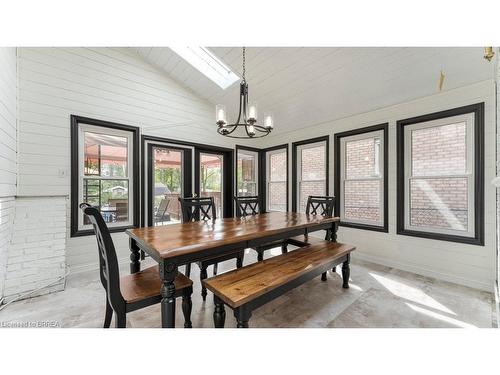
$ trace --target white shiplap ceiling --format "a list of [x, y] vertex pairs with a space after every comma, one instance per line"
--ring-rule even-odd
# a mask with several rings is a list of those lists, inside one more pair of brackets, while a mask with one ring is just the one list
[[[253, 47], [247, 48], [246, 75], [249, 86], [250, 101], [257, 101], [260, 115], [267, 110], [272, 111], [275, 118], [275, 133], [284, 132], [381, 108], [438, 93], [439, 74], [442, 69], [445, 75], [443, 91], [494, 78], [494, 64], [483, 59], [483, 49], [478, 47], [455, 47], [451, 48], [429, 47], [392, 48], [364, 47], [349, 48], [323, 47], [319, 48], [307, 47], [299, 48]], [[143, 47], [135, 49], [142, 58], [213, 104], [225, 104], [228, 110], [228, 121], [234, 120], [237, 111], [239, 88], [238, 81], [224, 91], [167, 47]], [[235, 73], [241, 75], [242, 48], [224, 47], [209, 47], [212, 52], [230, 66]]]

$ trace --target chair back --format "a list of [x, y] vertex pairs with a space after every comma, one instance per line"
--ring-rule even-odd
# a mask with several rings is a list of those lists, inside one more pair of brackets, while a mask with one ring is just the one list
[[181, 206], [182, 216], [182, 222], [184, 223], [196, 221], [203, 221], [212, 220], [212, 221], [216, 219], [216, 213], [214, 201], [214, 197], [186, 197], [184, 198], [178, 197]]
[[119, 268], [115, 248], [108, 228], [103, 219], [101, 214], [98, 209], [86, 203], [81, 203], [80, 208], [90, 221], [94, 229], [97, 241], [100, 267], [100, 276], [101, 282], [106, 291], [109, 302], [115, 311], [120, 308], [119, 305], [124, 303], [124, 300], [121, 294], [120, 285]]
[[333, 213], [335, 198], [334, 196], [309, 196], [307, 201], [306, 210], [306, 215], [319, 215], [327, 217], [332, 217]]
[[236, 215], [238, 218], [243, 217], [250, 215], [256, 215], [260, 213], [259, 204], [259, 196], [235, 196], [234, 199], [236, 203]]

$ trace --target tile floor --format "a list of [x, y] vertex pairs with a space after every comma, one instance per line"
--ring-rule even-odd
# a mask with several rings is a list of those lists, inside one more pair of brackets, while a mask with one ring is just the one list
[[[488, 328], [496, 326], [494, 300], [493, 294], [391, 268], [353, 259], [351, 266], [351, 287], [347, 290], [341, 288], [341, 275], [329, 272], [327, 282], [320, 282], [320, 276], [255, 311], [250, 322], [250, 327], [328, 327], [332, 328], [349, 327], [379, 328], [396, 327], [414, 328], [421, 327], [481, 327]], [[65, 291], [29, 299], [13, 303], [0, 312], [0, 322], [7, 323], [42, 321], [51, 321], [61, 327], [101, 327], [104, 314], [104, 293], [96, 271], [69, 275]], [[212, 327], [213, 302], [210, 293], [205, 304], [201, 300], [198, 267], [193, 264], [192, 271], [194, 286], [192, 321], [195, 328]], [[127, 315], [127, 327], [160, 327], [160, 306], [156, 305]], [[183, 327], [183, 319], [178, 298], [176, 327]], [[235, 327], [235, 320], [228, 308], [225, 327]], [[245, 264], [256, 261], [255, 251], [247, 250]], [[219, 265], [220, 272], [234, 267], [233, 261]], [[266, 256], [279, 254], [279, 249], [272, 249]], [[128, 272], [128, 265], [123, 265], [121, 272]]]

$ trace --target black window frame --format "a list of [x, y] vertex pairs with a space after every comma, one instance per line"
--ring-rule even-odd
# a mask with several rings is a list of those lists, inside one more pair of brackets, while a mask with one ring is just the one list
[[341, 217], [340, 208], [340, 203], [342, 198], [340, 194], [341, 190], [341, 182], [340, 178], [341, 170], [341, 146], [340, 148], [341, 139], [346, 137], [368, 133], [382, 130], [384, 139], [383, 142], [383, 170], [384, 188], [383, 195], [384, 199], [383, 210], [384, 224], [383, 226], [367, 224], [344, 222], [340, 221], [339, 224], [341, 226], [359, 229], [375, 231], [388, 233], [389, 229], [388, 191], [388, 145], [389, 141], [388, 136], [388, 123], [382, 123], [376, 125], [360, 128], [334, 134], [334, 144], [335, 152], [334, 173], [335, 179], [334, 183], [335, 207], [335, 216]]
[[257, 183], [257, 187], [259, 199], [259, 205], [261, 208], [263, 203], [262, 192], [262, 181], [261, 183], [262, 177], [261, 171], [262, 161], [262, 149], [248, 146], [239, 145], [235, 145], [234, 170], [234, 196], [238, 196], [238, 173], [237, 169], [238, 165], [238, 150], [244, 150], [258, 153], [257, 154], [257, 163], [258, 171], [257, 176], [258, 180]]
[[297, 150], [299, 146], [315, 143], [321, 142], [325, 141], [326, 145], [326, 188], [325, 186], [326, 195], [329, 195], [329, 139], [330, 139], [329, 135], [324, 135], [326, 136], [322, 136], [295, 142], [292, 143], [292, 212], [297, 212]]
[[[455, 242], [473, 245], [484, 246], [484, 145], [484, 102], [474, 104], [446, 110], [424, 115], [401, 120], [397, 121], [397, 234], [431, 239], [444, 241]], [[405, 135], [405, 126], [461, 115], [474, 113], [474, 210], [475, 208], [474, 217], [475, 233], [474, 237], [426, 232], [405, 229], [405, 177], [404, 173], [405, 163], [404, 157], [405, 153], [404, 145]]]
[[140, 128], [135, 126], [128, 125], [96, 119], [71, 114], [70, 118], [71, 128], [70, 132], [71, 142], [71, 174], [70, 205], [70, 237], [76, 237], [94, 235], [94, 229], [84, 229], [82, 230], [78, 228], [78, 220], [80, 212], [78, 199], [79, 191], [79, 139], [79, 124], [86, 124], [105, 128], [132, 132], [133, 141], [132, 148], [133, 153], [132, 158], [132, 164], [133, 168], [132, 175], [134, 192], [131, 198], [133, 206], [133, 215], [132, 219], [133, 225], [127, 225], [108, 228], [113, 233], [122, 232], [127, 229], [139, 226], [141, 216], [140, 209], [140, 168], [139, 164], [140, 142]]
[[263, 149], [261, 149], [261, 166], [259, 170], [261, 171], [260, 182], [261, 180], [261, 187], [259, 191], [263, 192], [261, 199], [262, 203], [262, 212], [267, 212], [267, 193], [268, 195], [267, 186], [267, 152], [269, 152], [284, 149], [286, 152], [286, 211], [290, 210], [289, 209], [289, 168], [289, 143], [278, 145]]

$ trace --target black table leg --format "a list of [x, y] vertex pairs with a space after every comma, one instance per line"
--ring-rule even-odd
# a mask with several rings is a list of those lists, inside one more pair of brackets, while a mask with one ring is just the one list
[[130, 272], [131, 274], [136, 273], [140, 271], [140, 249], [134, 239], [130, 238], [129, 242], [130, 252], [131, 250], [130, 259], [131, 263], [130, 264]]
[[[330, 231], [329, 229], [330, 240], [333, 242], [337, 242], [337, 236], [338, 226], [339, 228], [338, 222], [334, 222], [332, 225], [332, 229]], [[336, 273], [336, 267], [333, 267], [332, 270], [333, 273]]]
[[252, 314], [250, 310], [244, 306], [242, 306], [234, 310], [234, 315], [237, 321], [237, 328], [249, 328], [249, 320]]
[[161, 294], [162, 298], [161, 302], [161, 306], [162, 328], [175, 328], [175, 285], [174, 281], [177, 273], [177, 267], [175, 264], [171, 263], [166, 264], [163, 260], [159, 266], [160, 277], [162, 281]]
[[216, 296], [214, 296], [214, 301], [215, 307], [213, 316], [214, 322], [214, 327], [217, 328], [224, 328], [225, 322], [225, 318], [226, 314], [225, 312], [224, 303]]
[[349, 265], [350, 261], [350, 254], [347, 254], [347, 258], [344, 262], [342, 266], [342, 273], [343, 283], [342, 287], [346, 289], [349, 288], [350, 267]]

